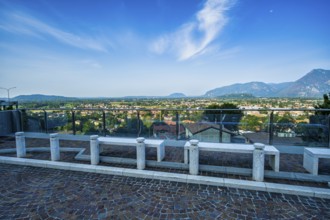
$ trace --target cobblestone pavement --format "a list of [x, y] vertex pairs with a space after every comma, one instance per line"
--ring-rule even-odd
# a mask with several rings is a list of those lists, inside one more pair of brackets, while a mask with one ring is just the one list
[[244, 190], [220, 187], [136, 178], [58, 170], [1, 164], [0, 169], [0, 219], [330, 219], [330, 200], [314, 198]]

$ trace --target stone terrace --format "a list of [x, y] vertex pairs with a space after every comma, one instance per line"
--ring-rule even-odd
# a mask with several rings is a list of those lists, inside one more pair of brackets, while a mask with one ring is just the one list
[[[114, 219], [216, 219], [330, 219], [329, 199], [324, 199], [264, 192], [222, 187], [182, 183], [148, 179], [69, 171], [1, 164], [0, 169], [0, 219]], [[249, 168], [253, 165], [251, 155], [223, 153], [215, 154], [204, 152], [200, 156], [200, 163], [205, 164]], [[281, 164], [280, 171], [300, 172], [306, 173], [302, 166], [303, 155], [281, 154]], [[130, 158], [135, 158], [135, 148], [112, 147], [102, 154], [107, 155]], [[167, 147], [165, 161], [178, 162], [183, 162], [183, 149], [171, 147]], [[274, 182], [327, 188], [326, 183], [287, 180], [283, 179], [265, 179], [266, 182]], [[199, 175], [251, 180], [251, 176], [207, 172], [202, 170]], [[49, 140], [44, 139], [26, 138], [27, 147], [49, 147]], [[61, 140], [60, 147], [82, 147], [87, 149], [86, 153], [88, 154], [89, 142], [83, 141], [65, 141]], [[0, 138], [0, 149], [15, 148], [15, 139], [12, 137]], [[61, 153], [61, 161], [90, 164], [88, 161], [78, 161], [74, 160], [75, 153], [66, 153]], [[320, 160], [320, 175], [330, 175], [328, 160]], [[166, 168], [147, 167], [147, 170], [181, 173], [188, 173], [188, 170], [181, 170]], [[36, 159], [49, 160], [50, 153], [28, 153], [27, 157]], [[147, 160], [156, 160], [156, 149], [147, 149]], [[137, 165], [125, 165], [101, 163], [101, 165], [133, 168]], [[6, 154], [5, 156], [16, 156], [16, 154]]]
[[0, 168], [0, 183], [1, 187], [0, 194], [0, 219], [330, 219], [330, 214], [329, 200], [314, 198], [262, 192], [220, 187], [137, 178], [68, 171], [2, 164]]

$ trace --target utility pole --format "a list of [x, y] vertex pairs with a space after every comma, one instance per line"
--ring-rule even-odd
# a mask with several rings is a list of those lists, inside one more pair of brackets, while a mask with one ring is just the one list
[[10, 101], [10, 95], [9, 91], [12, 89], [15, 89], [17, 87], [6, 88], [0, 87], [0, 89], [2, 89], [7, 90], [8, 100], [8, 105]]

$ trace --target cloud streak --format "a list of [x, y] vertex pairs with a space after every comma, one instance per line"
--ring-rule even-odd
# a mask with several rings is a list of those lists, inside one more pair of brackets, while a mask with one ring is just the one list
[[110, 45], [110, 42], [105, 42], [99, 39], [78, 36], [78, 35], [64, 31], [58, 28], [56, 28], [48, 24], [30, 16], [24, 14], [18, 13], [13, 13], [7, 16], [8, 21], [0, 23], [0, 29], [11, 33], [27, 35], [35, 37], [42, 38], [47, 37], [45, 36], [51, 37], [64, 44], [66, 44], [77, 48], [84, 49], [99, 51], [103, 52], [107, 52]]
[[151, 51], [157, 54], [161, 54], [170, 53], [175, 55], [179, 61], [187, 60], [198, 55], [203, 53], [208, 46], [216, 39], [221, 32], [228, 21], [228, 19], [226, 16], [226, 11], [230, 9], [233, 6], [234, 2], [233, 0], [207, 0], [203, 6], [201, 10], [196, 13], [193, 21], [185, 23], [176, 31], [172, 33], [166, 34], [153, 41], [150, 47]]

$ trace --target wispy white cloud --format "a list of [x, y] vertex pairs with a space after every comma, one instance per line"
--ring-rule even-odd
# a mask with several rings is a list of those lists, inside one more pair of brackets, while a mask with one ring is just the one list
[[80, 63], [85, 64], [90, 67], [98, 69], [101, 69], [102, 67], [102, 65], [98, 62], [94, 60], [88, 59], [84, 59], [86, 60], [81, 60]]
[[77, 48], [86, 49], [104, 52], [107, 52], [109, 47], [111, 46], [110, 42], [101, 39], [81, 36], [62, 30], [37, 19], [28, 15], [20, 13], [12, 13], [7, 16], [7, 20], [0, 23], [0, 29], [9, 32], [17, 34], [22, 34], [40, 38], [43, 37], [51, 37], [64, 44], [66, 44]]
[[191, 58], [204, 52], [207, 48], [216, 38], [221, 32], [228, 21], [228, 19], [226, 15], [226, 11], [230, 9], [234, 5], [235, 0], [207, 0], [203, 6], [201, 10], [196, 13], [193, 21], [183, 24], [177, 31], [161, 36], [153, 42], [150, 46], [151, 51], [157, 54], [172, 53], [180, 60], [186, 60]]
[[0, 24], [0, 30], [7, 31], [5, 32], [10, 32], [16, 34], [22, 34], [29, 35], [34, 37], [41, 38], [41, 36], [35, 32], [30, 30], [25, 27], [19, 26], [11, 26]]

